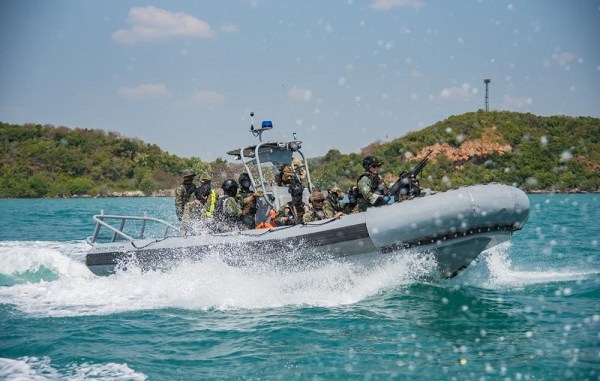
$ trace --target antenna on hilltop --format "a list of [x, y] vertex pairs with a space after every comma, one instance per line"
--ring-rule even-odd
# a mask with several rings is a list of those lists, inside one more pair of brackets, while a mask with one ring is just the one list
[[486, 87], [485, 94], [485, 111], [488, 112], [489, 110], [489, 85], [491, 81], [490, 79], [484, 79], [485, 87]]

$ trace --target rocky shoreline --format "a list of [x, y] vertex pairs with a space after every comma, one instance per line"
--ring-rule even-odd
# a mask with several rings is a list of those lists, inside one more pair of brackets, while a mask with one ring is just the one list
[[96, 195], [88, 195], [88, 194], [57, 197], [58, 198], [111, 198], [134, 197], [175, 197], [175, 189], [169, 189], [165, 190], [156, 191], [149, 195], [147, 195], [143, 192], [139, 190], [134, 191], [112, 192]]

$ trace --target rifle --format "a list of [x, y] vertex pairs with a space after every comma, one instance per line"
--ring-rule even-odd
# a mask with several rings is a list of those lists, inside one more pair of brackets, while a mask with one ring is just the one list
[[432, 152], [431, 149], [424, 158], [414, 167], [408, 171], [404, 171], [400, 174], [398, 179], [389, 190], [388, 194], [395, 197], [398, 201], [401, 197], [420, 196], [421, 190], [416, 177], [426, 165]]

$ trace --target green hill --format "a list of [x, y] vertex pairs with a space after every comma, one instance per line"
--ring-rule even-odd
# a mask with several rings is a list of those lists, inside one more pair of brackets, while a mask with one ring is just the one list
[[313, 162], [314, 181], [321, 187], [327, 189], [334, 181], [344, 189], [353, 184], [362, 171], [361, 163], [363, 155], [376, 154], [384, 164], [382, 170], [388, 174], [387, 181], [394, 181], [400, 171], [409, 169], [431, 149], [430, 162], [421, 174], [421, 185], [437, 190], [442, 190], [480, 183], [498, 182], [517, 186], [527, 191], [550, 191], [563, 192], [574, 191], [597, 192], [600, 188], [600, 118], [559, 116], [543, 117], [526, 113], [478, 111], [450, 117], [431, 126], [386, 143], [376, 142], [363, 149], [361, 153], [344, 155], [333, 149], [323, 157]]
[[147, 144], [140, 140], [125, 138], [116, 133], [99, 130], [33, 125], [13, 125], [0, 123], [0, 197], [53, 197], [89, 194], [100, 195], [123, 191], [140, 190], [147, 194], [160, 189], [172, 187], [180, 181], [177, 174], [187, 167], [207, 167], [196, 158], [184, 159], [164, 152], [158, 146]]
[[[345, 188], [352, 186], [362, 171], [361, 163], [363, 154], [376, 154], [383, 162], [388, 181], [392, 181], [398, 173], [409, 168], [428, 152], [432, 150], [431, 160], [421, 175], [422, 185], [438, 190], [479, 183], [496, 182], [516, 185], [528, 191], [599, 191], [600, 184], [600, 119], [588, 117], [570, 117], [562, 116], [542, 117], [523, 113], [479, 111], [451, 117], [419, 131], [413, 132], [389, 142], [375, 142], [364, 148], [362, 153], [343, 154], [337, 150], [331, 150], [323, 157], [311, 159], [311, 174], [316, 185], [324, 190], [335, 184]], [[101, 130], [34, 125], [15, 125], [0, 123], [0, 197], [57, 197], [77, 195], [109, 195], [121, 192], [139, 190], [147, 194], [175, 187], [180, 181], [179, 174], [187, 167], [213, 175], [213, 183], [218, 184], [227, 177], [237, 177], [240, 167], [220, 159], [207, 163], [196, 157], [181, 158], [163, 151], [156, 145]]]

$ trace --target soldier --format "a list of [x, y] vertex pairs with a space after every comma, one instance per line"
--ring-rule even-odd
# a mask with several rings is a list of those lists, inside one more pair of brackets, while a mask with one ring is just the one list
[[330, 208], [325, 208], [324, 203], [325, 199], [321, 191], [313, 191], [310, 197], [310, 201], [311, 205], [308, 210], [303, 216], [303, 223], [306, 223], [326, 219], [337, 217], [341, 216], [343, 213], [337, 213]]
[[241, 173], [238, 179], [239, 184], [239, 188], [237, 196], [238, 203], [240, 204], [242, 211], [242, 223], [246, 228], [250, 229], [254, 229], [256, 225], [255, 219], [256, 213], [256, 198], [257, 194], [252, 190], [250, 189], [251, 183], [250, 176], [246, 173]]
[[194, 184], [194, 180], [196, 173], [191, 169], [186, 169], [183, 174], [183, 182], [176, 188], [175, 193], [175, 201], [176, 215], [181, 222], [183, 216], [184, 210], [185, 205], [190, 199], [196, 189], [196, 185]]
[[363, 167], [366, 171], [359, 178], [357, 182], [357, 186], [359, 194], [359, 207], [361, 211], [366, 211], [367, 207], [386, 205], [390, 201], [390, 197], [385, 194], [385, 187], [383, 182], [379, 176], [380, 162], [376, 156], [368, 156], [363, 159]]
[[240, 229], [242, 210], [236, 199], [238, 189], [238, 185], [236, 181], [232, 179], [228, 179], [223, 182], [222, 187], [224, 194], [219, 200], [217, 206], [215, 215], [218, 220], [218, 230], [222, 232]]
[[359, 204], [358, 202], [359, 196], [359, 192], [357, 187], [356, 186], [352, 186], [347, 190], [348, 201], [344, 203], [343, 208], [343, 212], [346, 214], [350, 214], [360, 212]]
[[328, 194], [324, 201], [324, 206], [322, 207], [326, 210], [328, 209], [336, 213], [339, 212], [343, 212], [344, 204], [344, 195], [342, 190], [337, 186], [333, 186], [328, 192]]
[[185, 204], [182, 220], [182, 235], [195, 235], [199, 234], [203, 231], [214, 231], [214, 225], [212, 219], [216, 206], [217, 198], [216, 192], [211, 188], [211, 178], [203, 177], [200, 184], [194, 192], [194, 196]]
[[288, 190], [293, 200], [281, 206], [275, 217], [275, 222], [278, 226], [299, 224], [303, 222], [303, 216], [308, 210], [308, 206], [304, 204], [302, 199], [303, 195], [303, 187], [301, 183], [294, 181], [289, 185]]
[[277, 186], [283, 186], [291, 184], [294, 181], [302, 181], [306, 176], [306, 169], [303, 163], [300, 159], [294, 158], [292, 161], [292, 165], [288, 164], [285, 164], [280, 167], [280, 173], [276, 176]]

